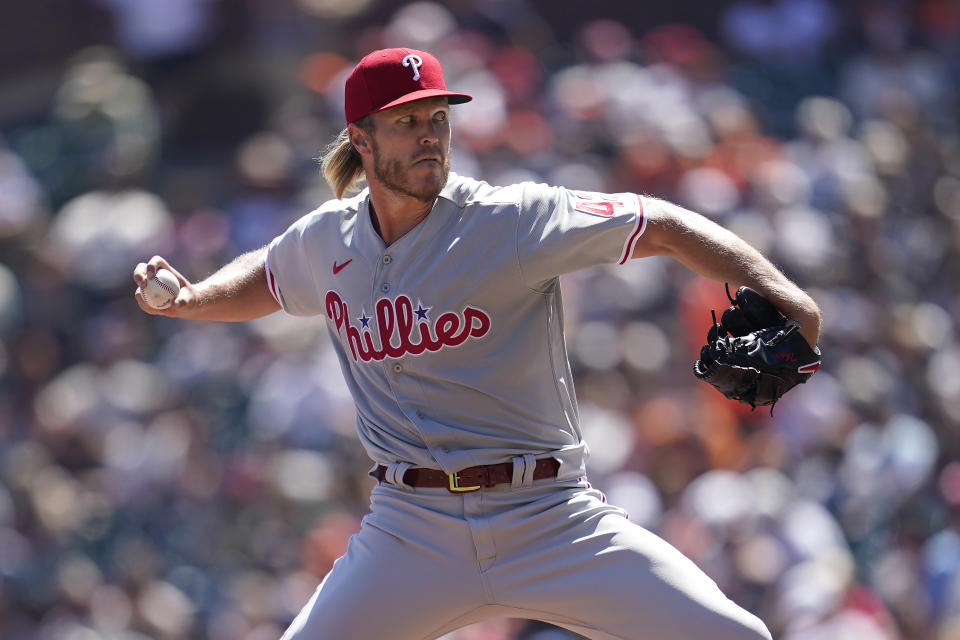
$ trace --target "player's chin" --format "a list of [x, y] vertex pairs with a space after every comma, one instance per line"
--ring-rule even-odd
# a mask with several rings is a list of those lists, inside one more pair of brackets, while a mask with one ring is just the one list
[[434, 162], [421, 163], [416, 166], [416, 173], [411, 176], [416, 186], [415, 190], [418, 194], [422, 194], [424, 198], [433, 198], [437, 196], [446, 184], [448, 177], [448, 172], [441, 164]]

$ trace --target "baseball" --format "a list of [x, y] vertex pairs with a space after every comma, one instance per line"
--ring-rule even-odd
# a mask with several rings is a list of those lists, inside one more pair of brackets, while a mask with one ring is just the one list
[[142, 290], [142, 296], [146, 303], [154, 308], [160, 309], [164, 309], [168, 307], [176, 297], [180, 289], [180, 285], [176, 276], [170, 271], [166, 269], [159, 269], [156, 274], [156, 277], [147, 281], [146, 285]]

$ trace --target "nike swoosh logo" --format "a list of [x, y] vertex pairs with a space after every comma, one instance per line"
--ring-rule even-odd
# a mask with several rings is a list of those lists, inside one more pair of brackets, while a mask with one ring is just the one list
[[333, 274], [336, 275], [352, 261], [352, 258], [343, 263], [338, 265], [336, 261], [334, 261], [333, 268]]

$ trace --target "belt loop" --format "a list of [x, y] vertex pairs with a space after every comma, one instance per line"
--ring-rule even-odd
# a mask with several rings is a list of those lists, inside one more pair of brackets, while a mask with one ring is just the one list
[[412, 465], [406, 462], [392, 462], [387, 468], [384, 475], [386, 481], [402, 489], [409, 491], [413, 490], [412, 486], [404, 482], [403, 478], [405, 473]]
[[524, 471], [522, 481], [522, 486], [527, 487], [531, 487], [533, 484], [534, 476], [536, 465], [536, 460], [534, 454], [523, 454], [524, 464]]
[[523, 458], [518, 456], [512, 458], [512, 473], [511, 488], [518, 488], [522, 486], [523, 478], [526, 466]]

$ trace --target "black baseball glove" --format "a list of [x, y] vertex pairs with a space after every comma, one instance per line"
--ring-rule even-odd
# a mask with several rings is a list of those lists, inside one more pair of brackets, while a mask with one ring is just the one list
[[713, 324], [707, 335], [707, 344], [702, 347], [699, 360], [694, 363], [694, 373], [696, 377], [711, 384], [727, 397], [748, 404], [752, 407], [774, 405], [783, 394], [798, 384], [806, 382], [820, 366], [820, 352], [817, 347], [811, 348], [799, 332], [797, 324], [784, 316], [766, 299], [756, 291], [744, 286], [739, 288], [735, 298], [730, 296], [729, 286], [726, 293], [733, 305], [722, 314], [720, 322], [716, 321], [716, 314], [712, 310]]

